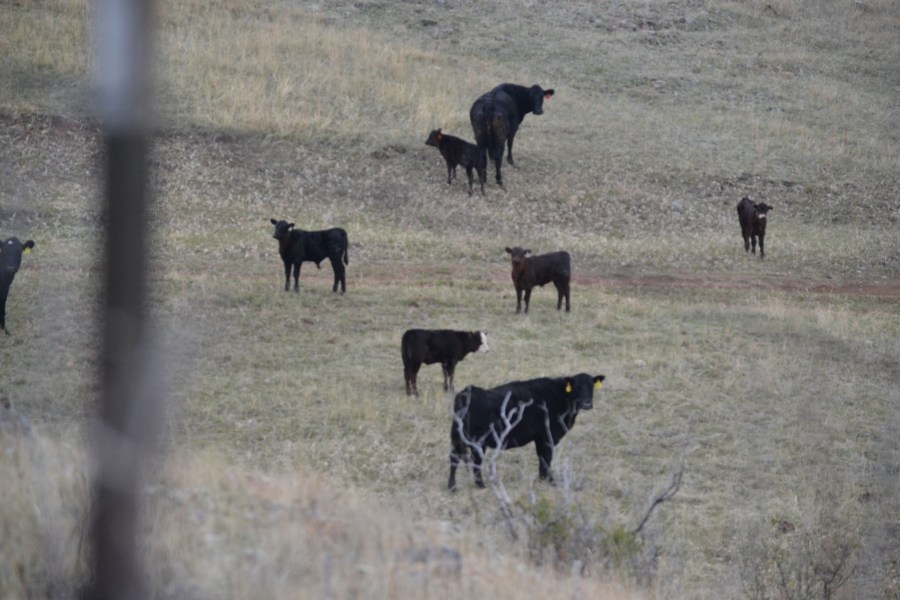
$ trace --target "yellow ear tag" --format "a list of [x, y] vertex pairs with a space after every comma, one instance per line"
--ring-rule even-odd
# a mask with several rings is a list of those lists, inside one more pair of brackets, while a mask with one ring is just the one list
[[593, 388], [598, 390], [602, 388], [602, 382], [600, 381], [596, 381], [594, 386], [595, 387]]
[[570, 383], [567, 382], [567, 384], [565, 390], [567, 393], [571, 393], [572, 392], [572, 388]]
[[24, 251], [25, 254], [27, 254], [31, 252], [31, 248], [26, 248]]

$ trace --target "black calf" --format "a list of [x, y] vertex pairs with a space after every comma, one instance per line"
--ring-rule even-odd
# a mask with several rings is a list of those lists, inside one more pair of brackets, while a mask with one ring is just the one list
[[764, 258], [764, 242], [767, 220], [767, 213], [774, 208], [764, 203], [754, 203], [750, 198], [745, 196], [736, 206], [745, 247], [745, 251], [750, 251], [755, 255], [757, 238], [759, 239], [760, 259]]
[[271, 219], [271, 223], [276, 227], [273, 237], [279, 241], [279, 251], [284, 264], [285, 276], [285, 291], [289, 291], [291, 270], [293, 266], [294, 291], [299, 292], [299, 275], [302, 262], [314, 262], [319, 269], [320, 263], [327, 258], [330, 260], [334, 274], [333, 292], [337, 292], [338, 286], [341, 285], [341, 293], [346, 292], [345, 267], [349, 262], [348, 253], [348, 238], [345, 230], [338, 228], [319, 231], [306, 231], [293, 229], [294, 223]]
[[484, 184], [486, 180], [486, 159], [483, 154], [479, 153], [477, 146], [457, 137], [441, 133], [441, 129], [436, 129], [430, 133], [425, 143], [438, 148], [446, 163], [448, 174], [447, 184], [451, 184], [451, 178], [456, 175], [456, 165], [462, 165], [466, 170], [469, 187], [469, 195], [472, 195], [473, 175], [473, 169], [477, 172], [482, 194], [484, 194]]

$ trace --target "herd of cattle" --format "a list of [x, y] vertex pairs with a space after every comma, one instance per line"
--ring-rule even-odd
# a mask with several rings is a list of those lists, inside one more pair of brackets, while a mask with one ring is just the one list
[[[534, 442], [539, 464], [539, 477], [552, 482], [551, 463], [555, 446], [573, 426], [579, 411], [592, 409], [594, 392], [602, 387], [605, 375], [580, 374], [558, 378], [541, 378], [512, 382], [488, 390], [470, 385], [454, 397], [448, 488], [454, 489], [457, 466], [471, 454], [476, 485], [484, 487], [481, 470], [486, 448], [516, 448]], [[554, 95], [554, 90], [503, 83], [478, 98], [469, 110], [476, 145], [434, 129], [425, 143], [438, 148], [447, 165], [447, 184], [451, 184], [458, 165], [466, 169], [470, 196], [476, 171], [483, 195], [488, 157], [494, 161], [497, 184], [502, 186], [501, 166], [505, 145], [509, 164], [513, 164], [512, 145], [519, 126], [527, 113], [543, 114], [543, 101]], [[470, 353], [489, 351], [486, 333], [479, 331], [409, 329], [402, 336], [401, 351], [407, 395], [418, 395], [417, 374], [422, 364], [442, 364], [445, 391], [453, 392], [454, 367]], [[284, 220], [271, 219], [285, 273], [284, 291], [289, 291], [292, 272], [295, 291], [299, 291], [299, 278], [302, 262], [330, 261], [334, 276], [332, 291], [346, 293], [346, 267], [349, 263], [347, 231], [339, 228], [307, 232]], [[521, 312], [524, 293], [524, 313], [528, 313], [532, 289], [552, 282], [558, 291], [557, 310], [561, 310], [563, 299], [570, 312], [571, 255], [564, 251], [532, 256], [530, 249], [506, 247], [511, 259], [511, 274], [516, 292], [516, 313]], [[33, 240], [22, 243], [16, 236], [0, 242], [0, 328], [7, 333], [5, 308], [10, 286], [20, 266], [23, 255], [36, 246]], [[744, 196], [736, 207], [746, 251], [755, 253], [758, 238], [761, 259], [763, 255], [767, 213], [773, 208]]]

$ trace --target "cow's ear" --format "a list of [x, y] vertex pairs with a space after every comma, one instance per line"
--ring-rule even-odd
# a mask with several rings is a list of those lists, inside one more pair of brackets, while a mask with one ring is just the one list
[[273, 225], [277, 225], [278, 221], [276, 219], [272, 218], [270, 220]]
[[35, 242], [32, 240], [28, 240], [23, 246], [24, 252], [26, 253], [30, 253], [31, 249], [35, 246]]
[[598, 375], [593, 378], [594, 384], [594, 389], [598, 390], [602, 388], [602, 383], [605, 379], [605, 375]]
[[544, 91], [544, 95], [545, 99], [549, 99], [550, 98], [555, 94], [555, 90], [553, 89], [549, 89]]
[[565, 383], [566, 383], [565, 388], [565, 392], [570, 394], [573, 390], [572, 383], [572, 379], [570, 378], [566, 378]]
[[437, 137], [438, 141], [441, 141], [443, 137], [440, 128], [438, 131]]
[[293, 222], [288, 224], [288, 229], [290, 229], [294, 228], [294, 224], [295, 225]]
[[513, 253], [512, 249], [508, 247], [505, 248], [506, 253], [511, 254]]

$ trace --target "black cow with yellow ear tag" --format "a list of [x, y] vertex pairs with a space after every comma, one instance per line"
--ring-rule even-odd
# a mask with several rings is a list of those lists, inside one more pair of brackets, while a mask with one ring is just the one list
[[8, 335], [10, 334], [6, 327], [6, 303], [10, 287], [14, 278], [20, 267], [23, 254], [28, 254], [35, 245], [34, 241], [29, 240], [23, 244], [18, 238], [12, 237], [0, 242], [0, 329]]
[[551, 464], [555, 447], [574, 425], [578, 412], [593, 409], [593, 394], [601, 389], [606, 376], [582, 374], [558, 378], [543, 378], [513, 382], [489, 389], [470, 386], [455, 396], [454, 419], [451, 428], [451, 443], [449, 488], [454, 490], [456, 469], [460, 460], [467, 461], [471, 451], [476, 486], [484, 487], [481, 466], [486, 448], [515, 448], [534, 442], [539, 462], [539, 477], [552, 483]]

